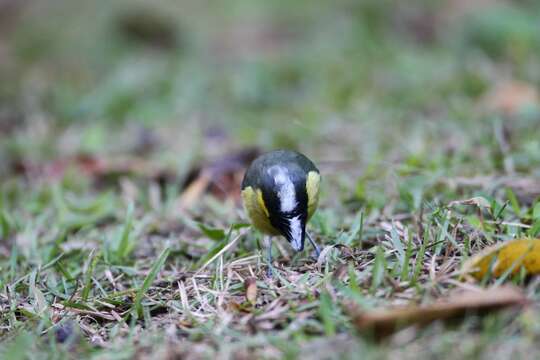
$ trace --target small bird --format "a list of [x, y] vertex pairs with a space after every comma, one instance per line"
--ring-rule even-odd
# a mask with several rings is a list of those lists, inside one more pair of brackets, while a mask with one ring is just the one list
[[262, 155], [255, 159], [246, 171], [242, 184], [242, 198], [245, 210], [253, 226], [267, 235], [264, 242], [267, 252], [269, 276], [272, 272], [272, 236], [281, 235], [286, 238], [294, 250], [303, 251], [306, 236], [313, 247], [318, 258], [321, 251], [306, 230], [306, 224], [313, 215], [317, 208], [319, 197], [320, 173], [311, 160], [297, 152], [286, 150], [275, 150]]

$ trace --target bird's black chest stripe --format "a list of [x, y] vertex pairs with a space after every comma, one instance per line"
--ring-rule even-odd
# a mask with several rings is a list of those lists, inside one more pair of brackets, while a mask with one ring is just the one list
[[269, 191], [263, 192], [263, 198], [266, 206], [269, 212], [269, 219], [272, 225], [281, 232], [285, 233], [289, 231], [290, 221], [288, 220], [299, 215], [302, 222], [306, 222], [307, 213], [308, 197], [305, 185], [300, 182], [295, 182], [294, 184], [296, 200], [297, 204], [293, 211], [289, 212], [285, 212], [281, 211], [281, 201], [276, 191]]

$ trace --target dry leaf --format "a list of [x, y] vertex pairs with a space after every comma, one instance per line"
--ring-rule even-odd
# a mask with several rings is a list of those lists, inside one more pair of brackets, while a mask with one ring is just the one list
[[508, 271], [516, 274], [522, 267], [530, 274], [540, 273], [540, 239], [517, 239], [508, 241], [488, 247], [473, 257], [464, 264], [463, 273], [471, 275], [478, 279], [482, 279], [490, 270], [493, 277], [498, 277]]
[[251, 304], [255, 304], [257, 299], [257, 289], [256, 278], [254, 277], [247, 277], [244, 282], [246, 294], [246, 298]]
[[502, 286], [476, 290], [468, 290], [439, 301], [431, 305], [421, 306], [413, 306], [389, 309], [379, 309], [371, 311], [362, 311], [356, 306], [349, 308], [349, 312], [357, 329], [363, 333], [369, 333], [379, 337], [387, 336], [398, 330], [412, 325], [425, 326], [437, 320], [448, 320], [462, 317], [469, 313], [481, 314], [506, 307], [525, 305], [528, 301], [521, 290], [512, 286]]
[[181, 195], [179, 199], [178, 209], [182, 211], [191, 208], [200, 198], [205, 192], [207, 188], [211, 181], [210, 174], [202, 173], [197, 179], [190, 183]]
[[221, 199], [228, 198], [232, 198], [238, 201], [240, 200], [240, 185], [246, 168], [260, 153], [258, 149], [254, 148], [247, 148], [242, 150], [226, 155], [212, 162], [193, 168], [188, 175], [186, 180], [183, 185], [184, 190], [179, 199], [178, 203], [178, 207], [181, 211], [189, 209], [195, 205], [200, 199], [202, 195], [208, 192]]

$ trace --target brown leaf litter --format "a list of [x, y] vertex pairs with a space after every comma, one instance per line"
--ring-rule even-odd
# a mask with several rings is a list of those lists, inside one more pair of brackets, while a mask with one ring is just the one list
[[468, 314], [473, 314], [483, 315], [501, 309], [515, 307], [521, 307], [527, 304], [528, 300], [522, 290], [512, 286], [503, 286], [499, 287], [495, 286], [487, 289], [467, 290], [452, 294], [447, 298], [438, 300], [431, 305], [415, 305], [385, 309], [363, 310], [353, 305], [349, 306], [348, 311], [357, 330], [364, 334], [371, 334], [379, 338], [385, 337], [403, 328], [415, 325], [422, 327], [438, 320], [445, 321], [458, 318], [462, 318]]

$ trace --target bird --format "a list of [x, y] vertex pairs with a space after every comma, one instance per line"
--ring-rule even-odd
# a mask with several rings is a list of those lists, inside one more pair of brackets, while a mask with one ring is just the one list
[[318, 258], [320, 254], [320, 249], [306, 230], [306, 225], [317, 209], [319, 198], [319, 190], [321, 179], [320, 172], [311, 160], [299, 152], [288, 150], [274, 150], [261, 155], [250, 164], [245, 173], [241, 187], [241, 196], [245, 211], [252, 225], [265, 235], [262, 246], [266, 247], [268, 267], [268, 275], [271, 276], [273, 271], [272, 260], [272, 236], [283, 236], [295, 251], [299, 252], [303, 250], [306, 237], [313, 247]]

